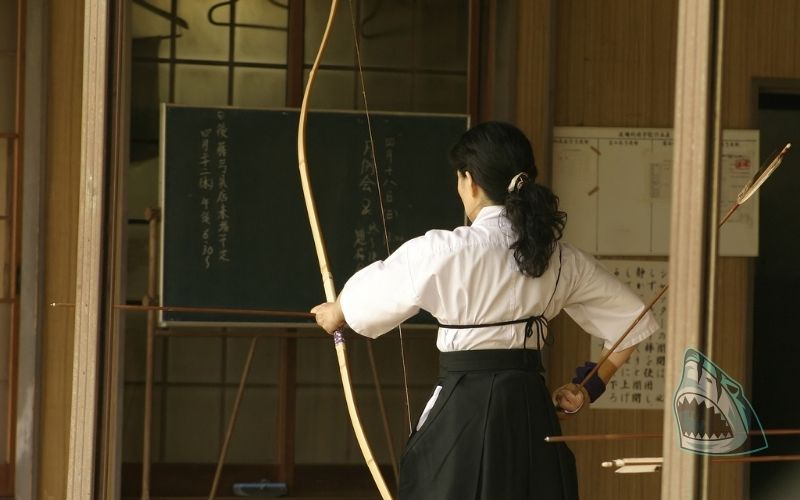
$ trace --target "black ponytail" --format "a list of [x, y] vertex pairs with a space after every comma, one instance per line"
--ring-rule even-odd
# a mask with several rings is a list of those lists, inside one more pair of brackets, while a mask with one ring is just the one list
[[557, 242], [562, 236], [566, 221], [566, 213], [558, 210], [558, 197], [548, 188], [531, 180], [524, 180], [518, 188], [513, 190], [506, 196], [505, 203], [506, 214], [519, 238], [510, 246], [514, 251], [514, 256], [521, 272], [529, 276], [538, 277], [544, 273], [555, 250]]
[[547, 187], [534, 182], [537, 175], [537, 171], [530, 142], [520, 130], [510, 124], [497, 122], [486, 122], [467, 131], [450, 151], [450, 163], [461, 173], [468, 172], [492, 201], [505, 206], [506, 214], [518, 238], [510, 247], [514, 252], [514, 257], [522, 273], [532, 277], [540, 277], [546, 270], [557, 243], [562, 236], [566, 221], [566, 213], [558, 210], [558, 197]]

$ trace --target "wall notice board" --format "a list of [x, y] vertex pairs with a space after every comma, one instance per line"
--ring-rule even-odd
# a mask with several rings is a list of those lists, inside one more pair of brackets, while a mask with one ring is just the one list
[[[305, 312], [325, 298], [296, 164], [298, 111], [192, 107], [164, 105], [162, 109], [161, 142], [161, 195], [162, 217], [160, 292], [162, 304], [176, 306], [260, 308]], [[307, 124], [307, 160], [316, 203], [337, 289], [358, 269], [386, 255], [366, 119], [362, 112], [311, 112]], [[448, 150], [468, 127], [466, 115], [371, 114], [371, 118], [391, 249], [431, 229], [451, 229], [464, 223], [463, 210], [455, 188], [455, 178], [446, 158]], [[161, 316], [162, 324], [222, 324], [237, 325], [298, 323], [297, 319], [232, 315], [164, 312]]]
[[[553, 187], [561, 202], [561, 208], [568, 213], [568, 221], [564, 235], [565, 240], [592, 254], [612, 256], [667, 256], [669, 247], [671, 180], [673, 138], [671, 129], [635, 129], [590, 127], [556, 127], [554, 131], [553, 159]], [[725, 130], [723, 134], [721, 162], [720, 217], [730, 208], [739, 192], [759, 168], [759, 135], [757, 130]], [[758, 193], [739, 209], [720, 231], [719, 253], [726, 256], [755, 256], [758, 252]]]

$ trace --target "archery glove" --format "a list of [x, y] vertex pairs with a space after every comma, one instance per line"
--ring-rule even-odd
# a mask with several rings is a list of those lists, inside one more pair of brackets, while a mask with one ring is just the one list
[[[590, 402], [593, 402], [601, 396], [606, 390], [606, 384], [599, 376], [597, 370], [584, 386], [589, 396]], [[576, 367], [575, 376], [572, 380], [573, 383], [580, 384], [586, 376], [597, 364], [588, 360], [583, 366]]]

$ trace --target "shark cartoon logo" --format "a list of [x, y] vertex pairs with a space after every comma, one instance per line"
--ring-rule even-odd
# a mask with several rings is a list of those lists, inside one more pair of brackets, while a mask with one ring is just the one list
[[729, 376], [709, 359], [695, 349], [689, 348], [685, 353], [682, 377], [673, 401], [681, 449], [698, 454], [723, 455], [734, 455], [751, 453], [767, 448], [767, 442], [763, 430], [755, 412], [743, 393], [741, 385]]

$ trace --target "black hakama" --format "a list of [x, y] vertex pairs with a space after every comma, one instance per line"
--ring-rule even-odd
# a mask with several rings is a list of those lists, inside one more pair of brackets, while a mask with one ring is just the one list
[[544, 436], [560, 434], [560, 428], [549, 392], [545, 385], [538, 350], [477, 350], [440, 353], [439, 395], [422, 427], [410, 437], [401, 461], [399, 500], [560, 500], [577, 498], [577, 478], [574, 457], [564, 443], [545, 443]]

